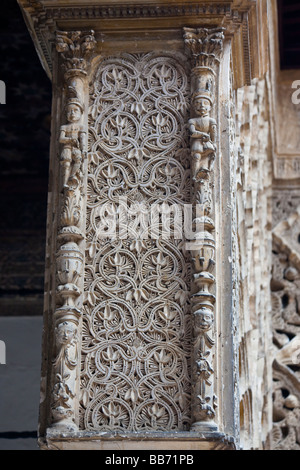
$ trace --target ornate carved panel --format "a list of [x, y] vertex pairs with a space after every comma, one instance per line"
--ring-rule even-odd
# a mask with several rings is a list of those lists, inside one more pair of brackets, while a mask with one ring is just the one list
[[[87, 219], [86, 228], [87, 246], [85, 270], [85, 292], [82, 347], [81, 397], [80, 405], [81, 429], [122, 430], [132, 431], [153, 430], [188, 430], [190, 426], [190, 380], [191, 334], [189, 307], [189, 296], [191, 272], [189, 254], [185, 252], [182, 237], [176, 235], [177, 220], [181, 220], [180, 212], [183, 205], [190, 202], [190, 155], [187, 128], [190, 90], [188, 65], [185, 58], [179, 55], [152, 53], [139, 55], [123, 54], [119, 56], [101, 58], [90, 87], [89, 130], [89, 169], [87, 191]], [[162, 233], [163, 219], [172, 209], [170, 235]]]
[[299, 237], [300, 230], [299, 207], [299, 198], [297, 190], [276, 189], [273, 195], [273, 210], [275, 225], [273, 231], [273, 267], [271, 287], [272, 293], [272, 318], [274, 351], [273, 374], [273, 428], [270, 438], [272, 450], [300, 450], [300, 428], [299, 424], [300, 410], [300, 310], [299, 306], [300, 294], [300, 260]]
[[[238, 397], [241, 393], [242, 441], [250, 448], [258, 447], [269, 424], [268, 326], [269, 286], [269, 193], [271, 178], [268, 81], [259, 80], [267, 68], [267, 32], [261, 27], [267, 15], [263, 1], [235, 0], [222, 4], [206, 1], [197, 6], [187, 0], [168, 5], [163, 1], [146, 0], [146, 6], [135, 0], [128, 4], [113, 0], [109, 6], [103, 1], [77, 1], [19, 0], [46, 70], [53, 77], [54, 111], [51, 151], [51, 194], [48, 221], [48, 265], [46, 273], [45, 326], [40, 437], [47, 447], [76, 448], [94, 446], [104, 449], [121, 445], [127, 450], [141, 441], [145, 449], [167, 440], [171, 450], [179, 444], [186, 448], [221, 448], [239, 445]], [[185, 203], [197, 206], [198, 212], [189, 215], [190, 233], [182, 235]], [[246, 365], [239, 378], [237, 370], [238, 337]], [[53, 49], [55, 34], [57, 53]], [[252, 84], [240, 91], [239, 86]]]

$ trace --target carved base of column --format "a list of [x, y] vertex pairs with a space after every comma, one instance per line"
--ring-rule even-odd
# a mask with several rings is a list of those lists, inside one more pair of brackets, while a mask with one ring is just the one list
[[203, 432], [214, 432], [218, 431], [218, 428], [215, 422], [213, 421], [200, 421], [192, 424], [191, 429], [191, 431], [202, 433]]
[[52, 424], [50, 430], [52, 431], [50, 432], [55, 434], [55, 433], [59, 434], [64, 433], [69, 433], [78, 432], [78, 428], [76, 424], [71, 420], [64, 420], [56, 423], [54, 423]]
[[51, 428], [47, 430], [46, 437], [38, 439], [41, 450], [134, 450], [191, 450], [238, 450], [233, 438], [218, 432], [172, 432], [168, 433], [160, 432], [131, 433], [111, 432], [112, 433], [104, 432], [85, 431], [73, 432], [63, 432], [59, 433]]

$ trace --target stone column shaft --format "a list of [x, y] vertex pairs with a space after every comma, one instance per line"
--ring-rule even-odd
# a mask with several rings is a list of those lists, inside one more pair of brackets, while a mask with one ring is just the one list
[[199, 431], [216, 431], [218, 427], [216, 421], [217, 398], [214, 383], [214, 349], [215, 295], [215, 235], [214, 166], [215, 160], [218, 156], [218, 127], [217, 120], [212, 116], [214, 107], [218, 106], [217, 98], [218, 94], [218, 65], [223, 46], [224, 35], [222, 28], [198, 29], [184, 28], [184, 41], [188, 52], [192, 59], [191, 86], [193, 114], [189, 122], [193, 187], [192, 201], [197, 211], [196, 217], [193, 221], [194, 229], [194, 234], [189, 244], [193, 262], [192, 309], [194, 325], [194, 336], [192, 358], [192, 430]]
[[59, 131], [59, 200], [59, 208], [56, 261], [56, 308], [53, 319], [54, 337], [52, 368], [51, 401], [51, 411], [52, 427], [62, 430], [77, 430], [76, 408], [78, 400], [80, 373], [80, 351], [83, 281], [85, 226], [84, 190], [85, 182], [85, 160], [87, 153], [87, 101], [86, 94], [88, 90], [87, 73], [88, 64], [87, 59], [94, 47], [95, 41], [93, 32], [76, 32], [56, 32], [56, 48], [62, 57], [62, 66], [64, 73], [64, 80], [61, 99], [63, 106], [62, 124]]

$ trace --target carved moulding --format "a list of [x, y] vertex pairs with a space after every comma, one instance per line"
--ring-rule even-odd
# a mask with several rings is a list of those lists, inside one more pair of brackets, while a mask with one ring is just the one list
[[192, 311], [194, 320], [193, 332], [194, 336], [192, 358], [192, 430], [216, 431], [218, 427], [215, 421], [217, 402], [214, 384], [214, 349], [215, 341], [213, 337], [214, 315], [214, 305], [216, 300], [215, 289], [215, 240], [214, 233], [215, 229], [214, 175], [214, 164], [218, 154], [217, 140], [218, 136], [218, 128], [217, 121], [212, 116], [212, 109], [217, 100], [218, 86], [218, 66], [223, 49], [224, 33], [224, 28], [184, 28], [184, 40], [186, 48], [192, 59], [191, 88], [193, 109], [195, 117], [191, 117], [188, 124], [190, 132], [193, 190], [193, 203], [196, 208], [196, 217], [193, 221], [195, 232], [189, 244], [193, 263]]
[[77, 430], [76, 406], [78, 394], [78, 386], [80, 362], [81, 319], [82, 313], [82, 281], [84, 261], [84, 185], [84, 164], [87, 148], [87, 131], [85, 115], [86, 110], [85, 99], [88, 59], [93, 49], [95, 42], [93, 30], [87, 33], [76, 31], [74, 32], [56, 32], [56, 51], [61, 54], [64, 86], [62, 100], [64, 106], [62, 118], [67, 123], [61, 125], [59, 132], [59, 171], [58, 194], [59, 214], [56, 257], [56, 306], [53, 322], [53, 355], [51, 377], [51, 396], [50, 400], [52, 428], [60, 430]]
[[236, 450], [236, 445], [233, 439], [221, 433], [214, 433], [170, 432], [154, 432], [148, 431], [144, 433], [132, 434], [113, 432], [82, 431], [70, 433], [63, 433], [58, 435], [49, 430], [46, 439], [41, 445], [42, 449], [49, 450], [115, 450], [116, 446], [121, 451], [135, 450], [139, 449], [161, 451], [171, 450], [175, 451], [184, 450], [188, 451], [199, 450]]
[[17, 0], [25, 14], [25, 18], [46, 72], [51, 76], [53, 67], [51, 49], [53, 38], [53, 31], [58, 28], [73, 29], [74, 23], [82, 25], [80, 29], [89, 28], [98, 29], [97, 24], [101, 23], [101, 34], [117, 30], [121, 22], [126, 23], [121, 28], [124, 32], [124, 27], [128, 34], [135, 29], [140, 37], [142, 31], [149, 31], [157, 29], [157, 21], [160, 25], [160, 34], [170, 28], [170, 17], [172, 23], [172, 27], [177, 29], [176, 34], [180, 34], [182, 27], [189, 24], [196, 26], [209, 25], [224, 25], [231, 34], [235, 35], [233, 46], [236, 52], [235, 66], [237, 87], [250, 83], [254, 75], [253, 71], [257, 72], [262, 66], [259, 60], [260, 53], [257, 49], [257, 32], [256, 25], [262, 29], [266, 6], [261, 7], [252, 0], [236, 0], [223, 2], [203, 1], [199, 3], [186, 1], [170, 2], [162, 0], [142, 2], [132, 1], [128, 3], [124, 2], [90, 1], [84, 0], [66, 4], [65, 0], [57, 0], [53, 1], [43, 0], [30, 1], [26, 0]]

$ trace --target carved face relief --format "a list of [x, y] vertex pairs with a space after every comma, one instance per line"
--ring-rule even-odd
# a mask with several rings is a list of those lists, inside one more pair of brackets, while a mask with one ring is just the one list
[[67, 120], [70, 122], [77, 122], [81, 119], [82, 113], [82, 112], [79, 106], [75, 104], [69, 104], [68, 106], [67, 104], [66, 112]]
[[209, 100], [205, 98], [198, 98], [196, 97], [193, 101], [194, 111], [195, 109], [196, 114], [203, 117], [204, 116], [208, 115], [211, 109], [211, 105]]
[[204, 308], [194, 313], [196, 316], [196, 324], [201, 330], [206, 331], [210, 330], [214, 321], [213, 314], [210, 310]]
[[66, 321], [60, 324], [59, 324], [56, 330], [56, 339], [58, 344], [64, 345], [71, 344], [72, 341], [76, 339], [77, 329], [74, 323]]

